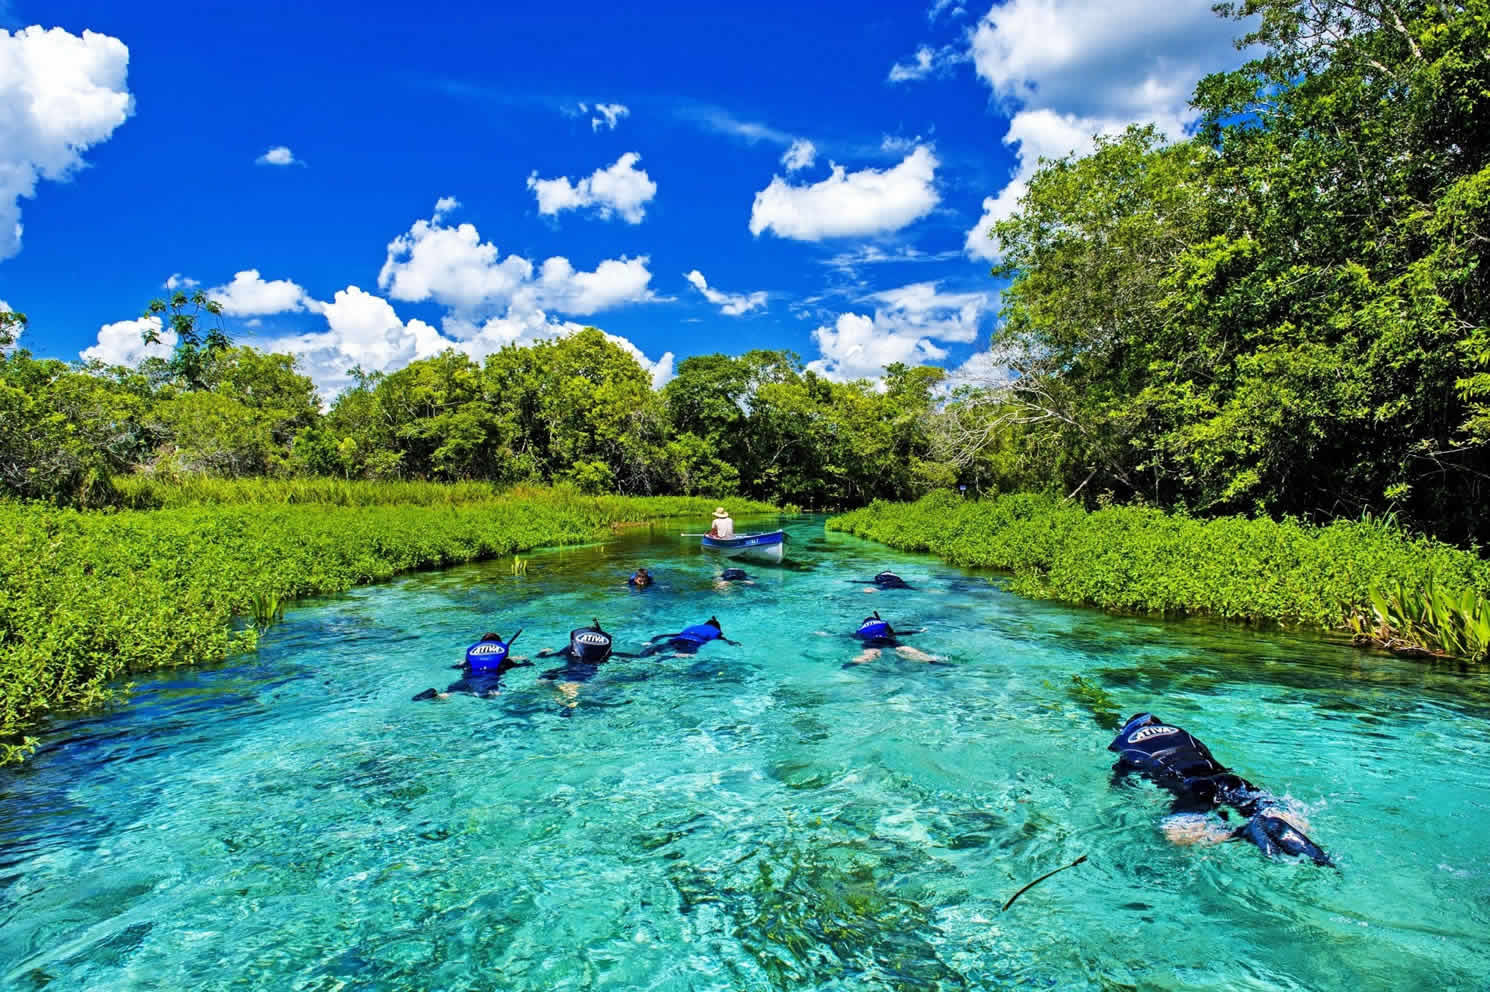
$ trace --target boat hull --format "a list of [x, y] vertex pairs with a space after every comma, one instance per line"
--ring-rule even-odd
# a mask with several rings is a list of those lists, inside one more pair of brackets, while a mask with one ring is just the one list
[[785, 537], [783, 530], [764, 534], [744, 535], [728, 539], [705, 537], [701, 539], [702, 547], [707, 550], [716, 551], [730, 558], [745, 558], [776, 563], [780, 562], [784, 559]]

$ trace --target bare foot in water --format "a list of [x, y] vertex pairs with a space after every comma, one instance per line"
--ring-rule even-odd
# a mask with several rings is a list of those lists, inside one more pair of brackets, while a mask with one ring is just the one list
[[921, 651], [913, 647], [905, 645], [902, 645], [895, 648], [897, 654], [909, 660], [930, 663], [945, 660], [939, 656], [931, 655]]

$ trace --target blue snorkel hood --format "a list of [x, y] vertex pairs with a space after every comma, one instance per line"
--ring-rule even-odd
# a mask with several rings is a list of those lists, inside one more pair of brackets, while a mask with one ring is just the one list
[[496, 635], [489, 635], [481, 641], [469, 647], [465, 657], [465, 665], [474, 673], [498, 671], [509, 655], [511, 644], [523, 633], [520, 627], [511, 639], [504, 641]]
[[893, 631], [888, 622], [881, 618], [876, 610], [873, 615], [864, 619], [854, 635], [867, 640], [886, 638], [893, 636]]

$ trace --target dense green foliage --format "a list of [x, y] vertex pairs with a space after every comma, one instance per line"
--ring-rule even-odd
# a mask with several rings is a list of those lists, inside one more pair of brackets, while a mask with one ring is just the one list
[[1259, 57], [1235, 71], [1206, 78], [1193, 95], [1204, 121], [1195, 138], [1168, 146], [1146, 127], [1101, 142], [1093, 155], [1046, 163], [1034, 177], [1017, 213], [994, 229], [1009, 287], [994, 345], [1022, 374], [1011, 387], [976, 397], [968, 406], [1005, 427], [974, 439], [1004, 444], [1032, 470], [1068, 492], [1080, 486], [1198, 512], [1260, 512], [1321, 518], [1394, 508], [1411, 523], [1455, 539], [1486, 536], [1490, 472], [1490, 34], [1490, 2], [1245, 0], [1224, 10], [1249, 20]]
[[570, 489], [530, 489], [483, 501], [392, 505], [216, 505], [144, 512], [93, 513], [0, 503], [0, 762], [24, 753], [20, 734], [46, 711], [90, 705], [108, 697], [113, 680], [155, 668], [219, 660], [254, 644], [253, 628], [235, 631], [232, 619], [267, 612], [270, 620], [281, 602], [294, 597], [338, 591], [410, 570], [507, 555], [536, 546], [589, 542], [608, 525], [678, 515], [705, 520], [714, 503], [700, 498], [590, 498]]
[[876, 503], [829, 520], [828, 527], [905, 549], [927, 551], [960, 565], [989, 567], [1014, 573], [1013, 589], [1027, 594], [1122, 611], [1176, 616], [1193, 615], [1341, 630], [1354, 629], [1353, 618], [1372, 615], [1373, 590], [1438, 588], [1457, 599], [1490, 597], [1490, 561], [1436, 541], [1406, 535], [1392, 523], [1371, 519], [1335, 521], [1327, 525], [1233, 517], [1199, 520], [1147, 508], [1110, 506], [1093, 511], [1045, 496], [1013, 495], [973, 502], [941, 491], [912, 504]]
[[941, 369], [891, 367], [883, 391], [866, 382], [836, 383], [818, 376], [789, 353], [755, 351], [738, 358], [716, 355], [685, 359], [676, 378], [659, 392], [634, 357], [595, 328], [526, 347], [509, 346], [479, 362], [451, 350], [387, 374], [363, 374], [324, 411], [311, 381], [297, 371], [294, 358], [233, 346], [218, 332], [196, 333], [194, 307], [216, 306], [178, 296], [169, 304], [157, 301], [150, 312], [170, 313], [179, 341], [171, 359], [149, 358], [136, 369], [37, 360], [23, 349], [0, 357], [0, 413], [17, 426], [0, 443], [0, 494], [76, 506], [153, 506], [149, 479], [164, 479], [168, 491], [194, 478], [340, 479], [480, 483], [503, 488], [520, 483], [571, 483], [590, 493], [665, 494], [750, 497], [810, 506], [859, 504], [876, 495], [909, 498], [957, 478], [956, 470], [933, 459], [928, 429]]

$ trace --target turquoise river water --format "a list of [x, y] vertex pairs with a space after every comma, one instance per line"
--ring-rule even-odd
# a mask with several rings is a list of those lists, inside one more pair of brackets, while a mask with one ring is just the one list
[[[1079, 989], [1490, 990], [1490, 678], [1429, 668], [1301, 636], [1110, 616], [1012, 597], [993, 578], [823, 531], [821, 518], [792, 519], [789, 567], [749, 566], [756, 584], [716, 588], [717, 562], [668, 527], [634, 532], [603, 546], [534, 553], [526, 576], [499, 562], [413, 576], [294, 607], [250, 658], [141, 681], [129, 705], [52, 724], [29, 764], [0, 772], [0, 988], [24, 990], [434, 990]], [[1237, 772], [1287, 798], [1340, 869], [1269, 860], [1247, 843], [1177, 847], [1161, 830], [1169, 803], [1153, 786], [1112, 787], [1108, 731], [1069, 687], [1074, 674], [1108, 691], [1122, 715], [1146, 709], [1190, 729]], [[499, 698], [412, 703], [414, 692], [451, 681], [464, 647], [486, 630], [525, 629], [515, 654], [563, 645], [568, 630], [598, 616], [623, 648], [716, 614], [739, 648], [712, 643], [696, 657], [613, 662], [579, 690], [570, 718], [539, 667], [516, 670]], [[950, 662], [932, 666], [891, 655], [845, 669], [858, 650], [846, 635], [873, 608], [897, 624], [929, 628], [911, 643]], [[850, 581], [893, 567], [917, 588], [873, 593]], [[1089, 859], [999, 908], [1022, 884], [1085, 853]], [[634, 594], [623, 579], [640, 562], [654, 567], [659, 585]]]

